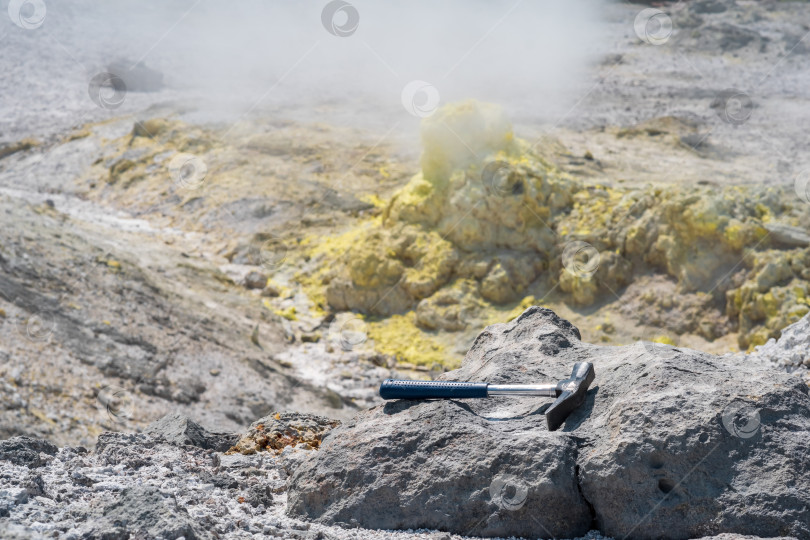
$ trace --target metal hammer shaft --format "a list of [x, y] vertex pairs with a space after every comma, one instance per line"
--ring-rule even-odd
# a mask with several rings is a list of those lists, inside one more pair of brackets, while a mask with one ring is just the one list
[[562, 391], [557, 384], [537, 384], [527, 385], [493, 384], [469, 382], [426, 381], [394, 380], [386, 379], [380, 387], [380, 396], [384, 399], [426, 399], [461, 398], [482, 398], [501, 395], [528, 396], [557, 397]]
[[558, 388], [559, 384], [539, 384], [527, 385], [505, 384], [489, 384], [487, 387], [487, 396], [494, 396], [500, 395], [527, 396], [557, 397], [561, 392]]

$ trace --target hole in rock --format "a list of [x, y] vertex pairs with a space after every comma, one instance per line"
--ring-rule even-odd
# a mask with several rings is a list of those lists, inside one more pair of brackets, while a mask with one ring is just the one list
[[658, 489], [665, 494], [670, 493], [675, 486], [675, 484], [672, 480], [664, 478], [658, 481]]

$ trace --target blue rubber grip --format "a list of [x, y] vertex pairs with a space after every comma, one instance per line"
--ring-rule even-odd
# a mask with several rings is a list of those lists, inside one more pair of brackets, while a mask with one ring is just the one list
[[431, 399], [454, 398], [487, 398], [487, 383], [463, 382], [397, 380], [387, 379], [380, 385], [380, 395], [382, 399]]

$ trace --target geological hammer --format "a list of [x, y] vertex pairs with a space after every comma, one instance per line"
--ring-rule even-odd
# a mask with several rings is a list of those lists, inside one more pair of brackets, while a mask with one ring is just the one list
[[595, 377], [594, 365], [589, 362], [577, 362], [574, 366], [570, 377], [556, 383], [523, 385], [517, 384], [493, 384], [478, 382], [422, 381], [385, 379], [382, 383], [379, 391], [382, 399], [409, 399], [414, 400], [435, 399], [484, 398], [494, 396], [532, 396], [555, 397], [556, 399], [545, 413], [549, 430], [553, 431], [559, 428], [571, 412], [583, 403], [588, 389]]

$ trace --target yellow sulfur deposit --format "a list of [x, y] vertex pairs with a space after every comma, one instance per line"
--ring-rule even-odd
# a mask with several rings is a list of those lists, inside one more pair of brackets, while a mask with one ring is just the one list
[[[784, 194], [777, 188], [653, 186], [629, 189], [597, 184], [587, 185], [573, 180], [541, 159], [526, 143], [514, 137], [511, 126], [497, 106], [470, 101], [446, 106], [422, 124], [422, 169], [388, 203], [378, 224], [353, 239], [355, 246], [345, 252], [324, 278], [327, 302], [335, 310], [353, 310], [384, 317], [404, 315], [395, 324], [400, 331], [409, 323], [424, 330], [450, 332], [464, 330], [470, 321], [485, 321], [503, 305], [512, 305], [539, 283], [547, 289], [556, 285], [574, 307], [616, 300], [636, 276], [659, 273], [675, 281], [681, 294], [698, 294], [696, 305], [710, 306], [740, 331], [739, 345], [746, 348], [773, 336], [808, 309], [807, 250], [785, 249], [771, 242], [764, 224], [785, 212]], [[561, 251], [573, 241], [588, 243], [599, 256], [594, 272], [575, 272], [561, 263]], [[678, 329], [715, 336], [704, 316], [697, 316]], [[663, 310], [677, 309], [678, 302], [660, 302]]]
[[368, 336], [374, 343], [375, 349], [379, 352], [393, 356], [399, 360], [406, 360], [417, 365], [431, 366], [437, 364], [450, 368], [458, 367], [454, 359], [448, 357], [443, 346], [430, 335], [419, 330], [415, 325], [415, 315], [412, 311], [401, 315], [395, 315], [383, 320], [367, 323]]
[[[711, 340], [736, 331], [741, 350], [762, 343], [810, 310], [810, 245], [789, 231], [810, 229], [810, 207], [782, 188], [753, 186], [655, 185], [627, 188], [601, 177], [588, 182], [575, 179], [542, 158], [541, 153], [516, 136], [501, 107], [472, 100], [444, 106], [421, 124], [421, 169], [388, 199], [373, 193], [357, 194], [368, 213], [354, 216], [348, 228], [338, 233], [311, 230], [304, 221], [296, 238], [275, 241], [272, 248], [288, 254], [272, 271], [285, 271], [284, 288], [270, 287], [284, 297], [302, 289], [312, 302], [314, 315], [351, 310], [369, 316], [370, 335], [378, 350], [418, 364], [456, 363], [469, 335], [486, 324], [512, 318], [535, 301], [563, 307], [585, 317], [608, 305], [627, 306], [627, 316], [639, 324], [652, 320], [674, 334], [692, 333]], [[201, 128], [187, 126], [171, 118], [154, 118], [135, 123], [131, 133], [115, 143], [116, 155], [96, 164], [95, 194], [163, 212], [170, 203], [176, 210], [173, 215], [192, 229], [207, 220], [207, 213], [236, 201], [293, 199], [306, 189], [290, 179], [271, 182], [270, 177], [286, 178], [285, 160], [325, 162], [316, 141], [291, 141], [272, 132], [240, 136], [237, 128], [228, 142]], [[197, 184], [173, 177], [167, 164], [179, 153], [194, 153], [209, 166]], [[573, 242], [589, 246], [589, 260], [575, 259], [574, 269], [561, 256]], [[368, 169], [377, 181], [392, 176], [390, 164], [376, 163]], [[613, 339], [625, 329], [618, 325], [599, 328], [601, 338]], [[671, 129], [673, 119], [642, 127], [652, 131]], [[281, 309], [280, 317], [305, 319], [309, 314]], [[312, 205], [323, 205], [323, 195], [316, 186]], [[656, 288], [640, 291], [632, 285], [654, 283]], [[275, 312], [279, 306], [265, 298], [267, 307]], [[634, 138], [639, 133], [626, 131], [619, 136]]]

